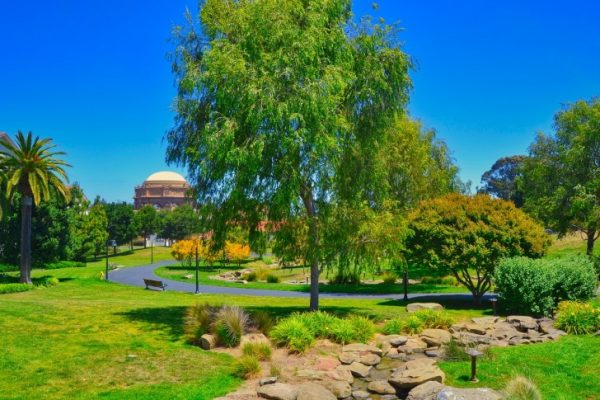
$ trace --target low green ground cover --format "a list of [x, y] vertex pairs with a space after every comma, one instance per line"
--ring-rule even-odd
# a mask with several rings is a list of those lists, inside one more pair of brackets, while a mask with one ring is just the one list
[[479, 383], [475, 384], [469, 382], [470, 366], [470, 361], [456, 362], [443, 362], [439, 365], [446, 374], [447, 384], [460, 387], [489, 387], [497, 389], [502, 389], [510, 379], [518, 375], [525, 376], [534, 382], [542, 393], [544, 400], [572, 400], [576, 399], [595, 400], [600, 399], [600, 337], [586, 336], [566, 336], [555, 342], [549, 342], [541, 344], [517, 346], [504, 348], [492, 348], [489, 357], [478, 361], [478, 373]]

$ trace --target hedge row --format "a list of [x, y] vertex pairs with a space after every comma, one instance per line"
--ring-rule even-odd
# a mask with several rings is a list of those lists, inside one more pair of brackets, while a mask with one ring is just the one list
[[561, 300], [587, 300], [594, 296], [597, 285], [597, 278], [592, 261], [588, 257], [578, 256], [574, 257], [551, 259], [532, 259], [524, 257], [519, 257], [502, 260], [495, 272], [495, 286], [503, 306], [507, 311], [540, 315], [550, 315]]

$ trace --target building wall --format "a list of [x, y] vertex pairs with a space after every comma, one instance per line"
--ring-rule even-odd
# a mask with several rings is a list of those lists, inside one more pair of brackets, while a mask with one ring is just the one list
[[185, 204], [191, 204], [191, 200], [186, 196], [190, 186], [185, 183], [175, 182], [145, 182], [144, 184], [135, 188], [134, 205], [135, 210], [147, 205], [151, 205], [160, 208], [171, 208]]

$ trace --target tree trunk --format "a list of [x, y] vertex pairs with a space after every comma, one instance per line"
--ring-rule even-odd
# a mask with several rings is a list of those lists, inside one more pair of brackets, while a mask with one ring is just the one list
[[303, 186], [301, 196], [306, 209], [309, 220], [308, 222], [309, 226], [309, 251], [310, 275], [310, 311], [316, 311], [319, 309], [319, 276], [320, 274], [317, 250], [318, 242], [318, 231], [315, 207], [311, 189], [306, 186]]
[[32, 197], [26, 194], [22, 194], [21, 205], [21, 230], [20, 253], [20, 282], [30, 284], [32, 283], [30, 275], [31, 267], [31, 257], [32, 259], [31, 251], [32, 229], [31, 227], [32, 223], [32, 210], [33, 204]]
[[593, 255], [594, 246], [596, 237], [596, 232], [594, 229], [590, 229], [587, 233], [587, 240], [586, 253], [589, 257]]

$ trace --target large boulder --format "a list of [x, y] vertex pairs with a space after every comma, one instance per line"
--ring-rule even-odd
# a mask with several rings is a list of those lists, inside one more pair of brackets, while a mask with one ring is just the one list
[[363, 354], [364, 353], [370, 353], [375, 354], [379, 356], [383, 356], [383, 351], [379, 348], [375, 346], [371, 345], [358, 343], [350, 344], [342, 347], [342, 351], [343, 353], [347, 352]]
[[303, 383], [297, 387], [298, 392], [296, 400], [312, 400], [316, 399], [323, 400], [337, 400], [337, 397], [330, 391], [321, 385], [314, 383]]
[[420, 336], [421, 340], [422, 340], [430, 346], [437, 347], [447, 344], [451, 341], [452, 337], [451, 333], [445, 330], [441, 329], [426, 329], [421, 332]]
[[294, 386], [282, 383], [277, 383], [273, 384], [261, 386], [257, 389], [258, 396], [269, 400], [297, 400], [298, 396], [298, 389]]
[[443, 383], [445, 378], [443, 371], [437, 367], [435, 360], [428, 358], [410, 360], [405, 364], [404, 369], [400, 369], [400, 368], [393, 372], [389, 379], [389, 383], [396, 388], [402, 390], [411, 389], [426, 382], [433, 381]]
[[438, 303], [411, 303], [406, 306], [407, 311], [410, 313], [425, 309], [434, 310], [442, 310], [444, 309], [442, 305]]
[[500, 394], [490, 389], [485, 388], [465, 389], [458, 389], [442, 385], [438, 382], [430, 381], [416, 387], [410, 391], [406, 400], [499, 400], [502, 398]]
[[341, 381], [337, 380], [327, 380], [323, 381], [323, 385], [335, 396], [339, 399], [344, 399], [350, 397], [352, 393], [352, 388], [348, 382]]
[[361, 378], [365, 378], [369, 375], [372, 368], [371, 366], [368, 366], [358, 362], [354, 362], [352, 363], [353, 364], [340, 366], [341, 367], [338, 368], [345, 369], [351, 372], [353, 376]]
[[528, 316], [508, 316], [506, 320], [514, 326], [521, 332], [526, 332], [530, 329], [536, 330], [538, 329], [538, 325], [537, 321], [533, 318]]
[[376, 380], [378, 381], [373, 381], [368, 384], [367, 388], [370, 392], [382, 395], [389, 394], [395, 394], [396, 392], [393, 386], [392, 386], [386, 381], [380, 380]]

